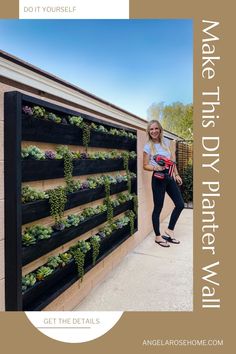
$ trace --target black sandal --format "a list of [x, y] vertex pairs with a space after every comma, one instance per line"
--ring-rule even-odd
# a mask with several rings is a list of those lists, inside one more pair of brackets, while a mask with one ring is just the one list
[[176, 239], [169, 236], [163, 235], [162, 238], [171, 243], [176, 244], [180, 244], [180, 241]]
[[170, 247], [170, 246], [167, 241], [164, 240], [160, 241], [156, 241], [155, 239], [155, 243], [156, 243], [160, 246], [166, 248]]

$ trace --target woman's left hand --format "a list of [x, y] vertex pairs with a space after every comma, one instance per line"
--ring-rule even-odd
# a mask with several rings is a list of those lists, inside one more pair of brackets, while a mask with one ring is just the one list
[[182, 178], [178, 175], [174, 177], [175, 181], [180, 185], [184, 184], [183, 183]]

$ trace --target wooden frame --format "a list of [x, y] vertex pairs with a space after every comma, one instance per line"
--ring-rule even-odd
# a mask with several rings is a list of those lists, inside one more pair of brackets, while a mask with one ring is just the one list
[[[48, 200], [39, 201], [22, 205], [21, 200], [21, 186], [22, 182], [64, 177], [63, 161], [57, 160], [38, 161], [31, 159], [21, 160], [21, 144], [22, 140], [49, 142], [61, 144], [72, 144], [81, 145], [81, 129], [67, 124], [61, 124], [25, 116], [22, 112], [22, 106], [28, 104], [43, 106], [52, 112], [58, 114], [62, 117], [66, 115], [81, 115], [77, 112], [15, 91], [5, 93], [4, 100], [4, 128], [5, 208], [5, 293], [7, 311], [26, 310], [38, 310], [42, 309], [77, 280], [78, 276], [75, 271], [75, 265], [69, 265], [61, 272], [57, 271], [53, 276], [29, 289], [22, 295], [21, 283], [22, 275], [22, 266], [27, 264], [63, 244], [79, 236], [106, 221], [106, 213], [99, 214], [82, 223], [79, 228], [70, 228], [60, 232], [60, 236], [55, 232], [50, 239], [40, 241], [40, 247], [36, 250], [34, 246], [22, 247], [21, 232], [22, 225], [50, 215], [50, 210]], [[74, 175], [82, 175], [123, 170], [123, 158], [114, 160], [74, 160]], [[90, 145], [91, 146], [131, 150], [136, 150], [136, 140], [92, 131]], [[74, 207], [105, 197], [104, 185], [93, 190], [80, 191], [69, 194], [66, 206], [67, 210]], [[128, 226], [113, 232], [112, 236], [102, 242], [100, 255], [97, 262], [101, 261], [106, 255], [110, 253], [130, 236], [130, 231]], [[123, 129], [123, 127], [103, 121], [85, 114], [81, 114], [86, 121], [95, 122], [102, 125], [119, 129]], [[111, 186], [111, 195], [127, 189], [127, 182], [122, 182]], [[126, 210], [132, 209], [132, 202], [128, 202], [114, 209], [114, 216]], [[129, 164], [130, 171], [137, 173], [137, 160], [131, 160]], [[86, 256], [86, 265], [85, 272], [92, 268], [91, 256]], [[132, 192], [137, 192], [137, 181], [132, 179]], [[128, 132], [136, 133], [134, 129], [124, 129]], [[134, 225], [137, 231], [137, 219]]]

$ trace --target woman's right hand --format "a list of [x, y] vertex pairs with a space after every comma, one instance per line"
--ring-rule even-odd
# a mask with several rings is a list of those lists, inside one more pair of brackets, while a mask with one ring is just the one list
[[159, 165], [155, 165], [157, 166], [154, 166], [154, 171], [161, 171], [165, 170], [165, 167]]

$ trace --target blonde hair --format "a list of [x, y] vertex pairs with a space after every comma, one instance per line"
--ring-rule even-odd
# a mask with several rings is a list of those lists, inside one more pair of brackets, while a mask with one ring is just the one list
[[170, 152], [170, 150], [164, 143], [163, 128], [161, 124], [158, 120], [152, 120], [148, 123], [147, 128], [147, 130], [146, 130], [148, 138], [148, 143], [150, 147], [151, 151], [151, 154], [154, 155], [156, 154], [155, 146], [150, 134], [150, 129], [152, 124], [157, 124], [160, 131], [159, 138], [159, 142], [163, 149], [164, 149], [169, 152]]

